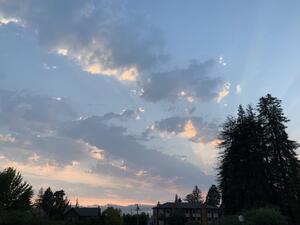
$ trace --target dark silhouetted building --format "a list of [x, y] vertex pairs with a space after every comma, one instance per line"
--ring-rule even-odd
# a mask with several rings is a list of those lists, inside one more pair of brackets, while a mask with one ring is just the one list
[[153, 224], [156, 225], [167, 225], [167, 221], [169, 216], [171, 216], [174, 211], [179, 212], [178, 211], [186, 217], [186, 222], [192, 221], [199, 222], [199, 224], [204, 225], [208, 224], [219, 219], [222, 215], [222, 210], [218, 207], [210, 206], [206, 204], [199, 203], [177, 202], [178, 203], [172, 202], [168, 202], [163, 204], [158, 203], [156, 207], [153, 208]]
[[64, 213], [64, 219], [68, 221], [75, 222], [81, 220], [93, 218], [99, 218], [101, 215], [101, 209], [100, 207], [94, 208], [88, 208], [74, 207], [76, 208], [71, 208], [67, 209]]

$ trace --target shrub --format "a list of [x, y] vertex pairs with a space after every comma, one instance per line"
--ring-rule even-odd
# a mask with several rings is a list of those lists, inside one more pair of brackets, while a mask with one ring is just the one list
[[185, 224], [186, 225], [198, 225], [201, 223], [198, 221], [190, 221]]
[[241, 225], [241, 224], [238, 219], [238, 215], [229, 215], [222, 217], [219, 221], [215, 221], [214, 220], [213, 225]]
[[281, 214], [279, 210], [272, 208], [261, 208], [257, 209], [254, 209], [246, 212], [245, 215], [245, 224], [248, 225], [286, 225], [287, 223], [286, 218]]
[[4, 211], [0, 212], [0, 225], [65, 225], [64, 222], [60, 221], [53, 221], [45, 220], [45, 219], [38, 216], [36, 216], [27, 211]]

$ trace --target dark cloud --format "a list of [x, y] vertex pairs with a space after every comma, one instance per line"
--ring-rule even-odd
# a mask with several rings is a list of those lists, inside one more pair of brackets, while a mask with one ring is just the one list
[[125, 10], [124, 1], [115, 0], [111, 1], [102, 0], [98, 1], [86, 0], [68, 0], [64, 1], [56, 0], [51, 1], [29, 0], [18, 0], [12, 1], [0, 0], [0, 13], [8, 18], [17, 18], [28, 27], [36, 30], [41, 44], [51, 50], [62, 48], [67, 48], [70, 57], [78, 60], [84, 66], [99, 64], [105, 69], [120, 69], [136, 67], [142, 70], [149, 69], [165, 59], [166, 55], [162, 52], [163, 46], [163, 42], [160, 31], [159, 31], [146, 24], [143, 19], [128, 10]]
[[145, 80], [141, 81], [141, 85], [143, 89], [142, 97], [149, 101], [155, 102], [166, 99], [173, 101], [180, 98], [184, 98], [190, 101], [196, 100], [198, 99], [204, 101], [212, 100], [213, 98], [217, 97], [219, 89], [223, 82], [220, 78], [213, 78], [210, 76], [213, 70], [220, 64], [214, 60], [210, 60], [203, 63], [200, 63], [196, 61], [191, 62], [187, 68], [181, 69], [176, 69], [166, 72], [161, 72], [153, 74]]
[[193, 142], [200, 142], [204, 143], [212, 141], [217, 138], [218, 130], [218, 125], [214, 122], [209, 122], [205, 121], [202, 117], [192, 116], [187, 117], [170, 117], [154, 123], [150, 125], [146, 131], [143, 134], [144, 137], [150, 137], [157, 132], [165, 132], [176, 135], [182, 134], [185, 132], [190, 132], [186, 135], [189, 140]]
[[29, 134], [33, 132], [39, 132], [48, 131], [55, 128], [60, 122], [70, 119], [76, 118], [76, 114], [73, 110], [71, 106], [66, 103], [63, 99], [57, 98], [52, 98], [33, 94], [27, 91], [18, 91], [0, 90], [0, 121], [2, 126], [6, 126], [9, 130], [17, 132], [21, 132]]
[[[29, 156], [34, 153], [59, 164], [66, 164], [74, 160], [80, 160], [83, 156], [83, 145], [71, 139], [56, 136], [56, 129], [65, 121], [76, 119], [77, 115], [73, 110], [71, 106], [61, 98], [53, 98], [34, 94], [27, 91], [22, 91], [0, 90], [0, 130], [11, 133], [14, 140], [12, 143], [1, 143], [1, 146], [8, 150], [6, 151], [6, 155], [11, 157], [20, 156], [24, 158], [22, 161], [26, 161]], [[7, 135], [2, 137], [8, 137]], [[4, 151], [2, 148], [2, 154]]]
[[[144, 17], [126, 8], [126, 1], [118, 0], [109, 1], [103, 0], [96, 1], [88, 0], [45, 1], [35, 0], [0, 0], [0, 14], [8, 18], [16, 18], [27, 27], [36, 31], [41, 45], [54, 52], [60, 49], [64, 49], [61, 53], [76, 61], [86, 70], [95, 73], [114, 74], [117, 69], [120, 80], [122, 72], [129, 71], [133, 68], [137, 70], [138, 75], [137, 79], [139, 88], [143, 90], [141, 96], [146, 100], [154, 102], [162, 100], [175, 100], [179, 97], [185, 98], [189, 101], [198, 100], [209, 101], [216, 97], [220, 88], [224, 82], [220, 79], [211, 77], [211, 71], [219, 64], [216, 59], [201, 63], [195, 61], [191, 62], [187, 68], [172, 69], [168, 71], [159, 72], [169, 59], [164, 52], [164, 42], [161, 31], [149, 25], [149, 21], [145, 21]], [[186, 95], [179, 96], [182, 91]]]
[[40, 156], [44, 159], [48, 160], [53, 163], [62, 166], [72, 163], [74, 161], [78, 161], [78, 162], [86, 160], [88, 157], [88, 153], [83, 143], [70, 138], [55, 136], [49, 136], [47, 137], [33, 137], [31, 140], [31, 144], [26, 147], [29, 148]]
[[140, 119], [140, 116], [144, 111], [145, 110], [141, 107], [139, 107], [139, 108], [135, 110], [129, 109], [124, 109], [121, 113], [117, 113], [111, 112], [107, 113], [102, 116], [103, 120], [107, 120], [118, 119], [122, 121], [124, 121], [130, 119], [136, 119], [136, 120]]
[[135, 169], [135, 171], [141, 170], [148, 171], [153, 176], [160, 176], [167, 179], [175, 179], [179, 184], [194, 185], [195, 180], [207, 184], [211, 182], [211, 178], [203, 174], [200, 168], [193, 165], [187, 162], [171, 156], [152, 149], [147, 149], [144, 145], [140, 144], [134, 136], [126, 134], [126, 129], [118, 126], [109, 126], [104, 123], [101, 117], [94, 116], [84, 120], [71, 122], [61, 129], [60, 135], [67, 136], [77, 139], [81, 139], [99, 148], [104, 149], [106, 154], [116, 158], [124, 160], [125, 165], [131, 168]]

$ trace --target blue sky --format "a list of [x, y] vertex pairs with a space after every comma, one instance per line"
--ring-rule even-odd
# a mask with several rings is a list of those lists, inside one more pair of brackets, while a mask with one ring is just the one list
[[255, 104], [259, 97], [269, 93], [282, 99], [285, 112], [291, 120], [288, 129], [291, 138], [300, 141], [300, 122], [298, 115], [300, 104], [298, 87], [300, 83], [299, 50], [300, 36], [299, 15], [300, 3], [295, 1], [145, 1], [65, 0], [61, 1], [17, 0], [0, 0], [0, 167], [13, 166], [21, 170], [35, 188], [51, 186], [55, 189], [65, 189], [71, 199], [79, 198], [83, 205], [115, 203], [124, 205], [137, 202], [148, 203], [173, 199], [174, 194], [185, 195], [197, 184], [205, 192], [215, 180], [218, 150], [216, 146], [219, 128], [227, 115], [235, 113], [238, 104]]

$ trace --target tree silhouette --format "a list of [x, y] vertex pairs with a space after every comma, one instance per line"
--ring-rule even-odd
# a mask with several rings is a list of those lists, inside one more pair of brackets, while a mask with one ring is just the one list
[[216, 185], [212, 185], [209, 189], [209, 190], [207, 194], [205, 203], [212, 206], [219, 206], [221, 197], [220, 193]]
[[268, 94], [264, 97], [260, 98], [258, 105], [258, 110], [259, 114], [258, 117], [263, 128], [263, 139], [262, 139], [264, 150], [264, 159], [266, 163], [266, 174], [269, 179], [269, 183], [272, 195], [272, 203], [280, 206], [281, 209], [284, 214], [290, 216], [295, 221], [300, 222], [299, 216], [300, 210], [300, 164], [295, 151], [300, 145], [294, 141], [290, 140], [286, 131], [286, 123], [290, 121], [284, 115], [280, 100]]
[[220, 136], [221, 142], [220, 147], [222, 150], [220, 157], [219, 176], [220, 187], [222, 194], [222, 204], [226, 213], [239, 213], [241, 210], [262, 207], [270, 205], [274, 205], [280, 208], [282, 212], [294, 222], [297, 220], [297, 216], [300, 212], [300, 164], [295, 151], [299, 145], [294, 141], [289, 140], [288, 135], [285, 130], [288, 119], [284, 116], [280, 100], [268, 94], [260, 99], [255, 111], [250, 105], [245, 111], [242, 106], [239, 107], [237, 118], [232, 117], [228, 117], [224, 124]]
[[226, 213], [236, 213], [243, 209], [250, 209], [254, 207], [263, 207], [269, 202], [268, 193], [268, 184], [267, 179], [264, 173], [264, 162], [261, 142], [262, 128], [252, 107], [248, 106], [246, 112], [241, 105], [239, 106], [237, 119], [229, 116], [223, 126], [220, 136], [221, 142], [220, 146], [223, 150], [221, 154], [221, 163], [219, 169], [219, 174], [220, 188], [222, 192], [222, 204]]
[[187, 195], [186, 196], [184, 200], [190, 203], [194, 203], [196, 202], [203, 203], [203, 199], [201, 190], [199, 189], [197, 185], [196, 185], [193, 191], [191, 191], [193, 192]]
[[69, 201], [65, 195], [65, 193], [63, 190], [57, 191], [53, 193], [53, 192], [49, 186], [44, 193], [41, 188], [38, 197], [36, 201], [37, 207], [43, 209], [47, 216], [52, 218], [59, 219], [63, 217], [63, 213], [68, 206], [69, 205]]
[[14, 168], [8, 168], [1, 172], [0, 173], [0, 208], [4, 209], [25, 210], [30, 208], [31, 206], [31, 199], [33, 195], [33, 193], [32, 186], [23, 180], [21, 173], [16, 171]]
[[112, 207], [109, 207], [103, 211], [102, 215], [104, 222], [105, 225], [120, 225], [122, 221], [121, 218], [121, 214], [120, 210], [116, 209]]

